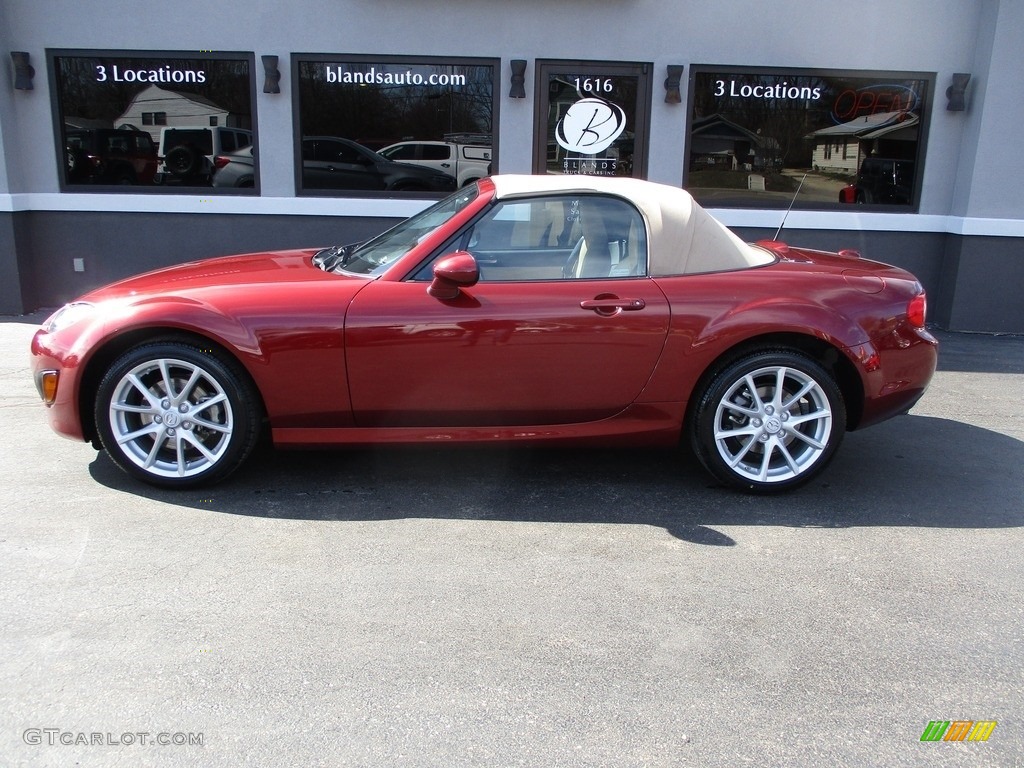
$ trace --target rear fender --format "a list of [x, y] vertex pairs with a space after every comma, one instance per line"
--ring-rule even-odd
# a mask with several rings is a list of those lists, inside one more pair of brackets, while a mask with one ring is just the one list
[[[860, 325], [828, 308], [810, 301], [795, 301], [791, 298], [771, 297], [736, 305], [719, 314], [700, 327], [698, 317], [675, 316], [664, 354], [656, 372], [642, 397], [645, 402], [662, 402], [680, 399], [680, 393], [697, 394], [717, 369], [755, 348], [790, 348], [804, 352], [834, 371], [841, 388], [852, 404], [858, 402], [873, 360], [877, 359], [867, 333]], [[851, 414], [851, 420], [856, 422], [856, 414]]]

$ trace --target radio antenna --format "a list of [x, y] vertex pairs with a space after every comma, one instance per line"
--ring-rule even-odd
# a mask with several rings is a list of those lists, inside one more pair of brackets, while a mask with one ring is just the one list
[[789, 214], [793, 207], [808, 173], [805, 173], [802, 178], [786, 212], [784, 215], [781, 223], [773, 238], [776, 242], [785, 224]]

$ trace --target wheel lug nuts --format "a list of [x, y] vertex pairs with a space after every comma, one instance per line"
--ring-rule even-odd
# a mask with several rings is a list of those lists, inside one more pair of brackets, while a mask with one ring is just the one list
[[179, 407], [179, 412], [184, 413], [186, 413], [189, 409], [189, 407], [187, 403], [182, 403]]
[[753, 419], [751, 424], [755, 427], [761, 427], [762, 423], [760, 419]]
[[170, 401], [166, 399], [164, 399], [161, 404], [162, 409], [166, 409], [170, 408]]
[[191, 422], [186, 421], [182, 423], [182, 428], [186, 430], [190, 430], [192, 427]]
[[774, 410], [773, 406], [769, 405], [765, 406], [765, 413], [769, 415], [773, 414]]
[[176, 432], [174, 428], [168, 428], [167, 431], [167, 435], [172, 437], [174, 436]]
[[156, 423], [161, 424], [163, 420], [161, 416], [158, 415], [154, 417], [155, 424]]

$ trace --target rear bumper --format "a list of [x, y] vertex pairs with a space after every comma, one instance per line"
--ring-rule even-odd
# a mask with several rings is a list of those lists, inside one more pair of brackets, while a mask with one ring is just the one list
[[866, 355], [861, 350], [863, 378], [865, 389], [863, 411], [856, 428], [872, 425], [908, 411], [920, 400], [930, 383], [936, 369], [939, 343], [926, 329], [904, 327], [895, 331], [871, 345], [872, 351]]

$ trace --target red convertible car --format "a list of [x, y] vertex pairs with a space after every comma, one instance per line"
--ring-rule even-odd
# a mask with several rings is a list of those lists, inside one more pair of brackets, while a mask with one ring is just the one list
[[332, 248], [251, 254], [183, 264], [124, 280], [90, 293], [51, 315], [32, 341], [33, 371], [53, 429], [72, 439], [91, 441], [130, 475], [158, 486], [187, 487], [222, 479], [244, 462], [260, 436], [268, 432], [276, 446], [493, 442], [689, 444], [699, 460], [721, 483], [762, 493], [804, 484], [826, 466], [845, 433], [907, 411], [921, 397], [934, 372], [938, 343], [925, 329], [925, 292], [912, 274], [851, 252], [828, 253], [790, 247], [778, 241], [745, 244], [679, 189], [636, 180], [569, 176], [496, 176], [468, 186], [366, 243]]

